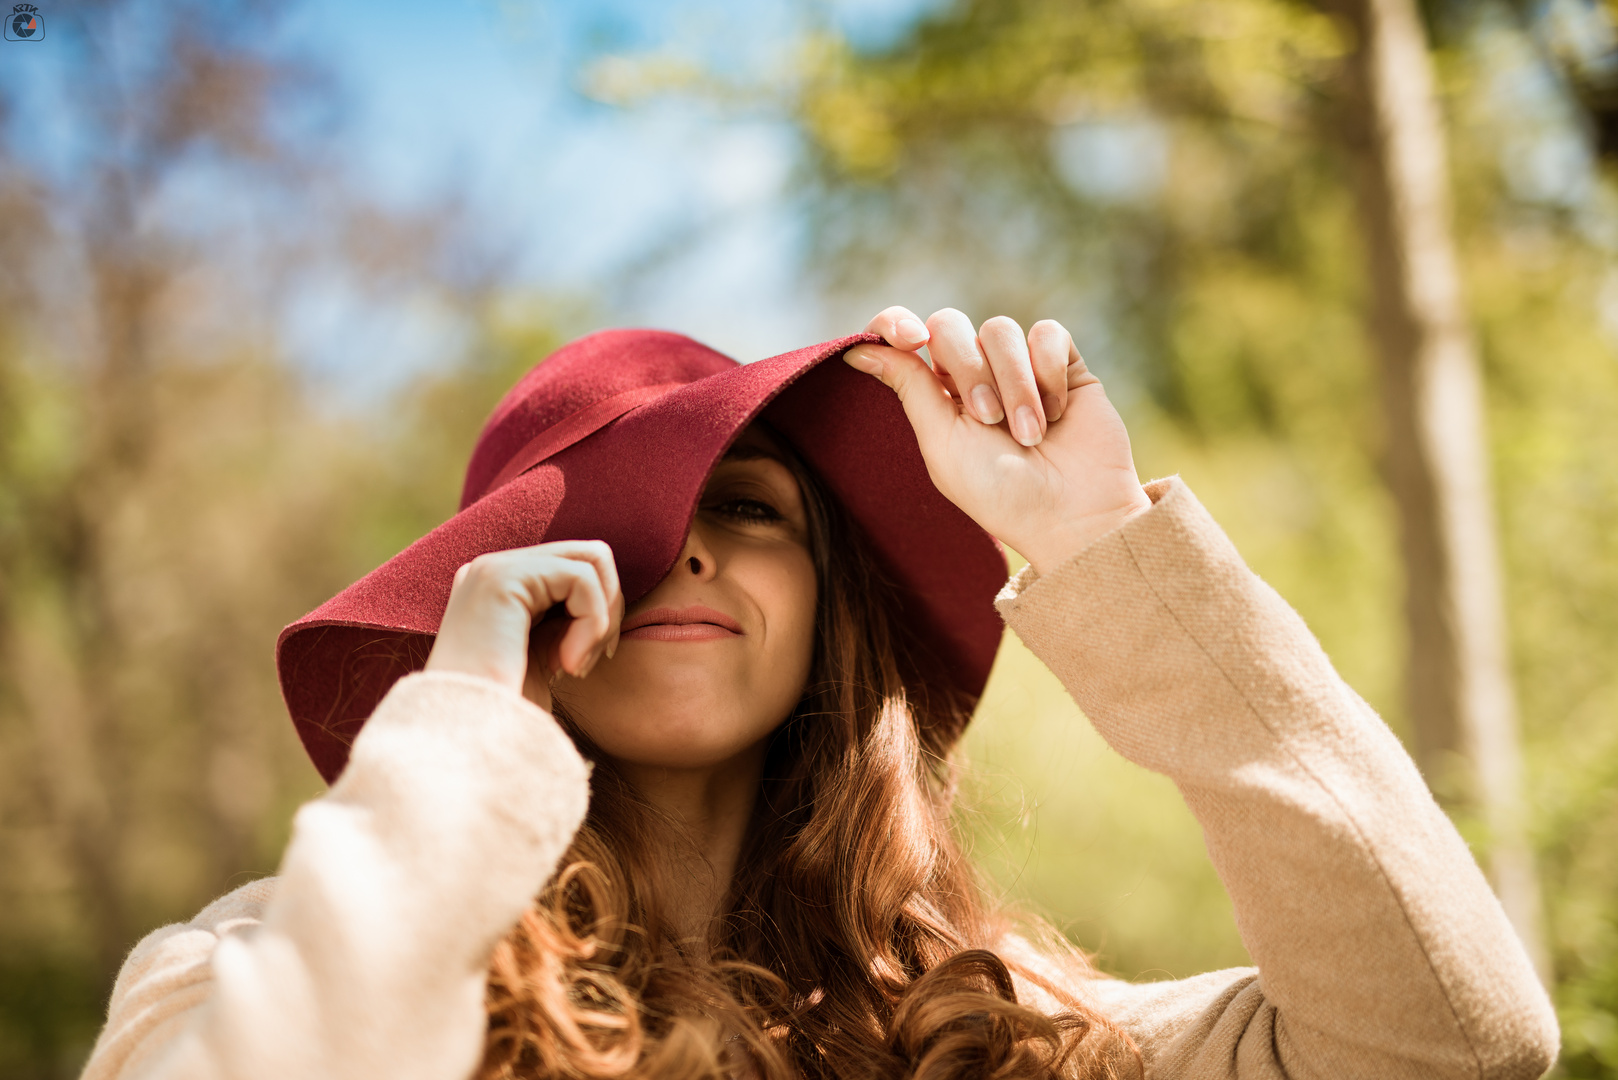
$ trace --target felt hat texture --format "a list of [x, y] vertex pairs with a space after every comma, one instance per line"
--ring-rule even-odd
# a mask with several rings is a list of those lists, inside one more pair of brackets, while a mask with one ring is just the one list
[[469, 463], [458, 513], [406, 549], [282, 631], [275, 651], [281, 691], [299, 735], [318, 771], [330, 782], [340, 774], [355, 736], [393, 682], [425, 664], [458, 568], [480, 554], [566, 539], [604, 539], [614, 552], [626, 603], [634, 603], [663, 579], [678, 558], [709, 474], [742, 430], [760, 416], [813, 468], [864, 531], [885, 575], [898, 586], [904, 617], [937, 660], [936, 669], [973, 700], [982, 692], [1003, 628], [991, 603], [1007, 572], [998, 544], [934, 488], [897, 396], [877, 381], [837, 361], [852, 345], [880, 340], [872, 334], [853, 335], [744, 365], [683, 335], [652, 330], [606, 330], [573, 341], [539, 363], [501, 400], [482, 430]]

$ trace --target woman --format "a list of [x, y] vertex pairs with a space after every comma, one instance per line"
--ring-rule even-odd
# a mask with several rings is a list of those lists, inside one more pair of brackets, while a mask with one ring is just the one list
[[[978, 330], [952, 309], [926, 320], [891, 307], [863, 335], [740, 368], [672, 335], [595, 335], [540, 365], [500, 405], [479, 441], [457, 517], [284, 634], [278, 656], [289, 708], [332, 792], [302, 809], [279, 878], [251, 884], [139, 944], [122, 971], [87, 1077], [1264, 1077], [1537, 1077], [1551, 1065], [1559, 1041], [1550, 1005], [1481, 874], [1393, 736], [1335, 673], [1295, 613], [1253, 576], [1182, 483], [1138, 483], [1123, 424], [1060, 325], [992, 319]], [[984, 899], [949, 832], [950, 752], [985, 676], [997, 634], [985, 593], [1005, 572], [984, 530], [1030, 560], [995, 600], [1000, 614], [1064, 682], [1111, 745], [1132, 760], [1173, 777], [1201, 822], [1256, 967], [1140, 986], [1100, 977], [1058, 943], [1017, 937]]]

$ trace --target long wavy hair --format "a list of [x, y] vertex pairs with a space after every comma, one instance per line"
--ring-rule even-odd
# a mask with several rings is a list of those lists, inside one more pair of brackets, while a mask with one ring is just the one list
[[[1042, 935], [1050, 963], [1007, 957], [1009, 919], [990, 905], [949, 818], [957, 771], [950, 751], [974, 704], [951, 686], [903, 619], [898, 593], [882, 575], [856, 525], [813, 472], [788, 452], [785, 456], [804, 493], [818, 583], [816, 650], [806, 690], [792, 714], [771, 737], [762, 787], [722, 915], [699, 948], [679, 941], [659, 899], [672, 888], [652, 851], [680, 841], [677, 825], [662, 817], [613, 769], [558, 705], [559, 717], [594, 765], [589, 813], [551, 882], [492, 954], [487, 991], [488, 1033], [479, 1080], [741, 1080], [1115, 1078], [1140, 1073], [1140, 1056], [1127, 1036], [1075, 996], [1071, 987], [1093, 973], [1084, 957], [1051, 933]], [[1045, 998], [1046, 1011], [1019, 1001], [1014, 975]]]

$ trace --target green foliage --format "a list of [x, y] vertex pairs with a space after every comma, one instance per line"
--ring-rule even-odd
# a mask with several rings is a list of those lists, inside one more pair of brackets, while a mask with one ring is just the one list
[[[453, 514], [470, 447], [499, 394], [558, 340], [546, 308], [512, 302], [509, 314], [489, 314], [479, 348], [458, 370], [418, 381], [370, 420], [325, 414], [285, 368], [248, 355], [202, 364], [172, 359], [150, 377], [156, 409], [145, 467], [124, 472], [115, 496], [89, 492], [80, 471], [97, 394], [67, 363], [0, 366], [0, 402], [24, 422], [0, 430], [0, 617], [0, 855], [9, 868], [0, 885], [0, 1076], [73, 1076], [99, 1028], [112, 969], [136, 939], [163, 923], [181, 920], [250, 877], [275, 872], [295, 807], [323, 790], [285, 717], [275, 680], [271, 649], [279, 629]], [[110, 590], [104, 607], [82, 599], [86, 578]], [[78, 500], [94, 497], [95, 520], [84, 522]]]
[[105, 988], [95, 976], [95, 967], [86, 957], [59, 953], [48, 946], [37, 945], [9, 950], [0, 961], [0, 1071], [13, 1080], [40, 1080], [75, 1076], [81, 1069], [85, 1052], [97, 1034], [103, 1011]]
[[[1280, 0], [971, 0], [944, 11], [886, 50], [868, 56], [829, 36], [807, 42], [792, 114], [811, 138], [810, 203], [822, 285], [908, 301], [899, 284], [936, 274], [969, 312], [1064, 317], [1126, 411], [1143, 474], [1182, 473], [1256, 568], [1302, 612], [1348, 680], [1400, 729], [1403, 634], [1394, 518], [1379, 478], [1376, 382], [1359, 317], [1364, 287], [1347, 168], [1330, 137], [1341, 33], [1312, 7]], [[104, 356], [36, 326], [11, 274], [41, 256], [43, 211], [22, 185], [0, 193], [0, 469], [0, 866], [0, 1076], [71, 1076], [99, 1025], [109, 968], [137, 936], [276, 864], [294, 806], [320, 789], [280, 708], [269, 647], [281, 626], [412, 541], [454, 511], [466, 455], [493, 401], [579, 317], [524, 298], [469, 305], [479, 342], [460, 368], [424, 378], [366, 417], [323, 411], [269, 342], [242, 332], [221, 348], [162, 350], [139, 381], [140, 454], [105, 453], [119, 399], [96, 377]], [[1618, 515], [1618, 379], [1608, 187], [1576, 207], [1529, 204], [1504, 182], [1499, 148], [1543, 123], [1501, 98], [1489, 36], [1462, 36], [1442, 58], [1465, 273], [1484, 357], [1517, 676], [1570, 1077], [1618, 1077]], [[1048, 916], [1119, 975], [1177, 976], [1247, 960], [1196, 826], [1171, 786], [1107, 750], [1047, 671], [1009, 640], [968, 738], [963, 820], [981, 866], [1012, 903]], [[145, 307], [156, 340], [194, 304], [250, 307], [253, 297], [192, 297], [154, 287]], [[623, 62], [612, 68], [620, 96], [701, 78], [667, 57], [649, 74]], [[1094, 175], [1097, 140], [1124, 140], [1151, 167], [1123, 180]], [[114, 263], [112, 243], [87, 252], [93, 266]]]
[[[316, 147], [282, 140], [299, 126], [275, 123], [279, 95], [311, 89], [260, 30], [273, 11], [214, 8], [144, 14], [138, 22], [168, 62], [112, 75], [70, 22], [56, 38], [75, 94], [60, 105], [84, 146], [70, 179], [35, 169], [0, 130], [0, 866], [0, 1076], [30, 1080], [76, 1075], [100, 1026], [113, 976], [131, 945], [158, 926], [187, 918], [216, 896], [277, 867], [295, 808], [323, 789], [286, 720], [272, 655], [279, 630], [453, 513], [466, 457], [485, 416], [517, 371], [554, 343], [558, 313], [511, 298], [508, 311], [432, 276], [441, 221], [426, 229], [365, 204], [345, 205], [319, 175]], [[481, 342], [455, 371], [420, 380], [370, 413], [336, 412], [280, 352], [276, 289], [289, 263], [303, 272], [316, 242], [289, 234], [251, 248], [252, 277], [239, 277], [240, 238], [189, 218], [178, 225], [162, 212], [166, 182], [185, 171], [197, 146], [207, 147], [209, 164], [272, 203], [288, 234], [307, 218], [276, 201], [319, 191], [312, 227], [357, 280], [447, 292]]]
[[1561, 243], [1525, 259], [1521, 238], [1475, 255], [1473, 282], [1492, 382], [1492, 410], [1504, 545], [1512, 574], [1508, 596], [1515, 627], [1514, 651], [1529, 752], [1532, 802], [1555, 958], [1568, 1076], [1618, 1077], [1618, 663], [1618, 436], [1611, 419], [1618, 407], [1618, 367], [1608, 332], [1592, 316], [1607, 269], [1596, 255]]
[[[1284, 0], [967, 3], [956, 4], [877, 54], [822, 40], [809, 55], [794, 115], [815, 145], [814, 202], [823, 262], [836, 286], [904, 301], [913, 263], [926, 264], [979, 314], [1064, 318], [1125, 407], [1143, 473], [1182, 472], [1255, 565], [1305, 616], [1348, 679], [1400, 729], [1403, 634], [1395, 520], [1380, 482], [1376, 377], [1361, 326], [1363, 275], [1335, 78], [1344, 38], [1324, 15]], [[1576, 204], [1536, 203], [1507, 184], [1505, 146], [1526, 154], [1563, 119], [1523, 104], [1521, 65], [1536, 55], [1497, 7], [1468, 8], [1439, 61], [1452, 128], [1458, 237], [1486, 373], [1515, 662], [1569, 1076], [1618, 1077], [1618, 510], [1618, 352], [1614, 346], [1613, 192], [1606, 181]], [[1239, 958], [1231, 928], [1209, 900], [1210, 871], [1170, 793], [1134, 777], [1100, 747], [1009, 652], [999, 677], [1036, 689], [992, 689], [972, 750], [998, 777], [974, 822], [982, 852], [1015, 897], [1047, 910], [1114, 969], [1131, 973], [1159, 965], [1177, 973]], [[1085, 139], [1121, 130], [1146, 133], [1164, 166], [1132, 189], [1098, 184], [1082, 170], [1105, 155]]]

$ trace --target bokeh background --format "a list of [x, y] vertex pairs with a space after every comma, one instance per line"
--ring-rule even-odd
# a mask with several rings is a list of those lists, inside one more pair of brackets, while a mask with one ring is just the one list
[[[1390, 133], [1371, 122], [1354, 64], [1368, 46], [1363, 3], [1283, 0], [465, 0], [372, 2], [40, 2], [44, 39], [0, 42], [0, 1076], [73, 1077], [97, 1031], [113, 973], [138, 937], [277, 864], [293, 808], [322, 790], [281, 710], [271, 655], [278, 629], [452, 513], [467, 452], [489, 408], [518, 373], [566, 338], [605, 325], [666, 326], [752, 359], [851, 331], [886, 304], [1064, 320], [1130, 422], [1143, 475], [1183, 474], [1256, 568], [1302, 612], [1346, 677], [1414, 747], [1424, 729], [1410, 702], [1425, 673], [1403, 598], [1426, 578], [1400, 545], [1399, 446], [1376, 303], [1390, 287], [1368, 198]], [[1608, 158], [1618, 149], [1618, 53], [1611, 0], [1424, 0], [1404, 31], [1404, 65], [1432, 77], [1451, 206], [1436, 215], [1461, 276], [1455, 329], [1482, 373], [1492, 523], [1520, 737], [1504, 739], [1522, 794], [1502, 819], [1428, 752], [1422, 763], [1485, 862], [1514, 842], [1531, 860], [1543, 909], [1531, 926], [1563, 1020], [1565, 1076], [1618, 1077], [1618, 195]], [[1116, 974], [1161, 979], [1245, 961], [1226, 900], [1173, 785], [1113, 755], [1040, 665], [1010, 639], [969, 739], [961, 821], [994, 888], [1052, 920]]]

